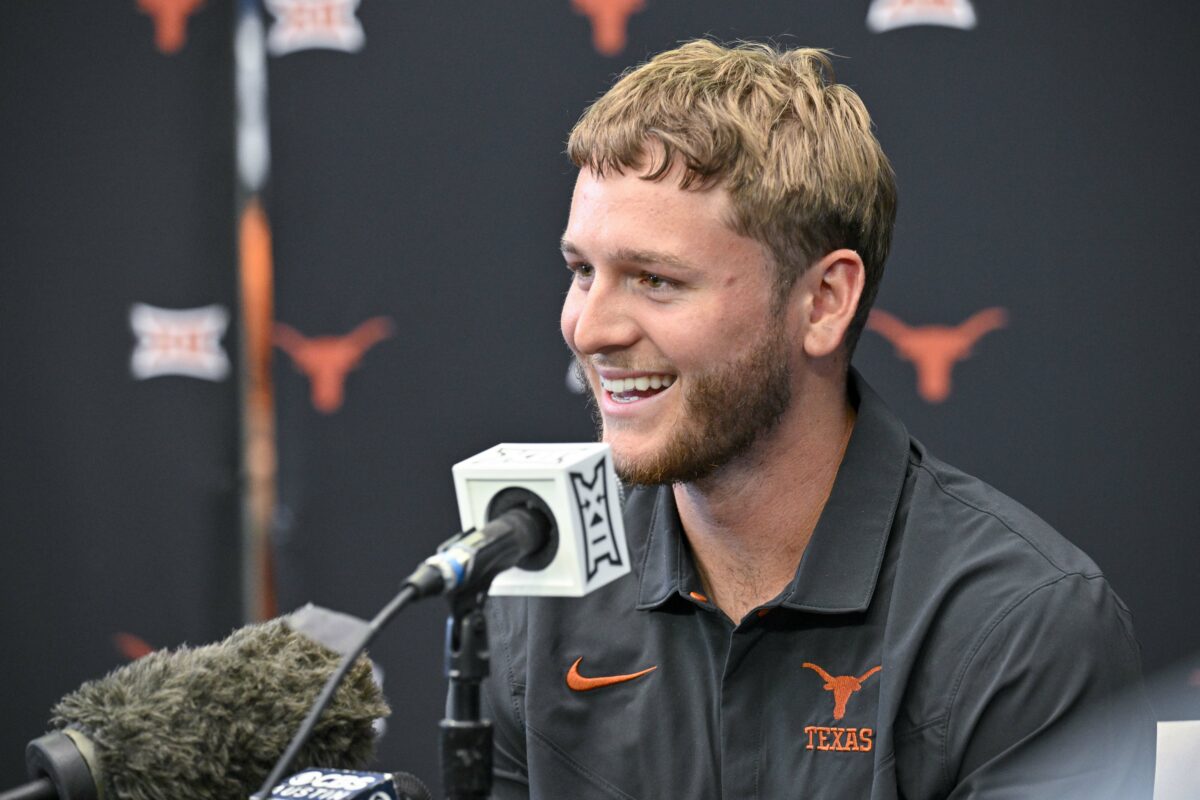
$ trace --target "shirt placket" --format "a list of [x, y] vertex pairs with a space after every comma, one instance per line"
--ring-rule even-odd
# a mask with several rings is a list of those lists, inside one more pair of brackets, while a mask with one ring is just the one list
[[759, 797], [759, 782], [758, 769], [762, 730], [759, 704], [764, 696], [761, 690], [762, 670], [754, 667], [754, 654], [763, 630], [757, 616], [734, 628], [726, 620], [727, 640], [726, 656], [721, 678], [719, 716], [721, 767], [721, 799], [726, 800], [752, 800]]

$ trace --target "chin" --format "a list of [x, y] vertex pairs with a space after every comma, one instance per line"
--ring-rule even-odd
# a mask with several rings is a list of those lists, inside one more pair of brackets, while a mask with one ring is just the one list
[[662, 454], [652, 446], [640, 446], [630, 445], [627, 441], [623, 443], [620, 436], [613, 437], [606, 435], [603, 440], [612, 447], [612, 453], [614, 468], [622, 483], [628, 486], [641, 485], [656, 485], [662, 482]]
[[632, 448], [626, 438], [618, 434], [613, 434], [607, 427], [602, 434], [601, 441], [610, 446], [614, 463], [620, 469], [620, 465], [628, 463], [632, 460], [636, 460], [638, 455], [636, 448]]

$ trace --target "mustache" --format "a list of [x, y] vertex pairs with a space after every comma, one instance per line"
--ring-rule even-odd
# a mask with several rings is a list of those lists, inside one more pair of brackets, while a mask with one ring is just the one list
[[590, 356], [575, 355], [574, 368], [576, 376], [582, 379], [586, 377], [587, 368], [606, 368], [639, 372], [675, 374], [675, 370], [669, 366], [661, 364], [645, 364], [639, 363], [633, 359], [620, 355], [595, 354]]

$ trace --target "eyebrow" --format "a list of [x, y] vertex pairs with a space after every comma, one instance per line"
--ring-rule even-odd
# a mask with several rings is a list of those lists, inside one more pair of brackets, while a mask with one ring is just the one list
[[[612, 260], [626, 263], [642, 265], [663, 265], [686, 271], [694, 271], [694, 267], [689, 263], [670, 253], [650, 250], [627, 248], [620, 248], [611, 254]], [[582, 251], [564, 237], [560, 242], [560, 248], [563, 253], [584, 257]]]

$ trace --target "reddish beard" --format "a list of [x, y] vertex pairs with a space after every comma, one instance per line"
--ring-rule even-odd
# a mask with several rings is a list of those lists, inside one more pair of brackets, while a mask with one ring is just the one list
[[[783, 322], [777, 318], [753, 349], [739, 358], [704, 372], [678, 376], [675, 387], [684, 393], [682, 423], [675, 427], [666, 443], [654, 453], [634, 460], [614, 452], [614, 467], [625, 485], [652, 485], [693, 482], [710, 476], [717, 470], [750, 450], [756, 441], [774, 428], [791, 402], [790, 372]], [[595, 395], [590, 392], [587, 396], [600, 439], [604, 439], [604, 422]], [[576, 366], [581, 378], [586, 370], [577, 357]], [[593, 391], [604, 391], [594, 384]]]

